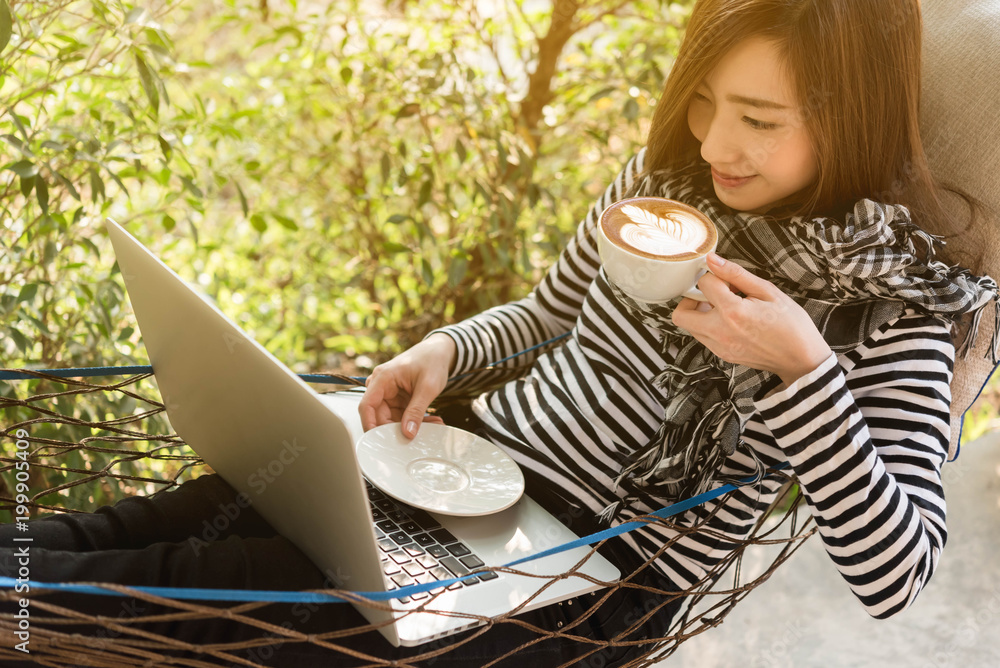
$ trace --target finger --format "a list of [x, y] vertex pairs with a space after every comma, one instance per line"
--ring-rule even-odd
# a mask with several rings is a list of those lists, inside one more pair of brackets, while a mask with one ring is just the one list
[[364, 431], [367, 431], [379, 425], [376, 407], [383, 403], [383, 393], [381, 387], [377, 385], [367, 388], [358, 407]]
[[[681, 300], [675, 308], [671, 316], [673, 324], [680, 328], [692, 333], [701, 329], [701, 324], [711, 311], [704, 311], [701, 307], [704, 302], [688, 298]], [[709, 293], [705, 293], [707, 297]]]
[[437, 393], [428, 389], [422, 384], [416, 388], [406, 408], [402, 417], [402, 430], [405, 436], [412, 438], [416, 436], [420, 425], [430, 404], [436, 398]]
[[385, 401], [377, 407], [377, 425], [380, 426], [394, 422], [400, 422], [402, 415], [402, 411], [399, 409], [395, 409]]
[[423, 419], [423, 423], [441, 424], [445, 424], [444, 420], [440, 417], [435, 415], [425, 415]]
[[735, 292], [730, 284], [713, 273], [707, 273], [698, 280], [698, 287], [702, 292], [710, 303], [723, 307], [734, 305], [740, 301], [741, 297]]
[[[749, 297], [767, 299], [773, 296], [774, 285], [768, 281], [754, 275], [736, 263], [725, 260], [713, 252], [707, 256], [709, 270], [714, 277], [728, 284]], [[708, 273], [703, 279], [709, 278]]]

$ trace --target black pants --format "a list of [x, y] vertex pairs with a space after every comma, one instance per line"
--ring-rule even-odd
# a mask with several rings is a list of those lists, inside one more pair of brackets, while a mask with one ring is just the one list
[[[127, 585], [208, 588], [294, 590], [335, 587], [305, 555], [264, 521], [231, 486], [215, 475], [205, 475], [152, 498], [128, 498], [90, 514], [64, 514], [30, 522], [26, 533], [11, 525], [0, 525], [0, 574], [17, 578], [17, 537], [30, 536], [30, 578], [36, 582], [114, 582]], [[346, 603], [310, 604], [271, 604], [250, 614], [256, 618], [304, 633], [320, 633], [366, 625], [364, 618]], [[574, 628], [574, 633], [601, 640], [613, 638], [665, 600], [642, 590], [623, 588], [611, 594], [589, 618]], [[426, 663], [430, 666], [478, 667], [539, 636], [517, 624], [500, 623], [481, 636]], [[261, 630], [220, 617], [208, 620], [145, 623], [138, 628], [197, 645], [226, 642], [236, 643], [269, 635]], [[238, 656], [264, 665], [357, 665], [351, 657], [306, 643], [285, 642], [275, 645], [230, 651]], [[132, 598], [49, 592], [43, 599], [80, 612], [119, 619], [176, 611]], [[549, 638], [524, 649], [500, 665], [559, 665], [592, 650], [594, 645]], [[566, 627], [601, 600], [601, 592], [529, 612], [518, 617], [548, 630]], [[394, 648], [376, 631], [331, 641], [389, 661], [426, 652], [430, 647]], [[529, 493], [581, 535], [593, 529], [586, 514], [566, 506], [557, 494], [528, 475]], [[651, 646], [607, 648], [578, 662], [582, 666], [612, 666], [645, 653]], [[670, 603], [655, 614], [646, 625], [623, 640], [663, 637], [678, 606]], [[634, 554], [612, 541], [601, 550], [627, 575], [639, 565]], [[96, 625], [52, 628], [109, 638], [109, 631]], [[636, 582], [663, 589], [671, 589], [649, 569]], [[434, 648], [461, 641], [474, 630], [435, 643]], [[0, 601], [0, 612], [16, 612], [14, 601]], [[468, 418], [450, 419], [471, 428]], [[40, 624], [37, 611], [31, 622], [36, 629]], [[226, 609], [234, 603], [214, 604]]]

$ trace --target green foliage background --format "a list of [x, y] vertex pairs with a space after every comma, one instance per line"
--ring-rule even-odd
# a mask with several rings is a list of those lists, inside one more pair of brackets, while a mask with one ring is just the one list
[[[691, 2], [596, 0], [401, 1], [339, 0], [334, 2], [217, 0], [162, 0], [146, 3], [88, 0], [0, 1], [0, 241], [0, 366], [46, 368], [139, 364], [147, 362], [103, 226], [106, 215], [120, 222], [185, 278], [198, 284], [259, 341], [296, 371], [364, 372], [442, 325], [527, 293], [552, 261], [592, 201], [643, 140], [652, 107], [677, 47]], [[149, 408], [92, 395], [58, 408], [77, 418], [96, 421]], [[65, 491], [66, 504], [77, 507], [114, 500], [123, 490], [107, 484]], [[100, 432], [85, 426], [37, 424], [31, 435], [72, 443]], [[0, 383], [0, 393], [24, 397], [55, 389], [43, 381]], [[84, 451], [72, 465], [83, 470], [102, 470], [108, 459]], [[37, 415], [25, 407], [3, 417], [7, 425]], [[170, 432], [157, 416], [144, 425], [149, 434]], [[36, 489], [56, 483], [60, 472], [44, 471]], [[144, 464], [121, 463], [114, 470], [142, 473]]]
[[[0, 1], [0, 366], [44, 368], [141, 364], [148, 362], [102, 225], [106, 215], [117, 219], [185, 278], [198, 284], [259, 341], [296, 371], [361, 373], [421, 339], [431, 329], [525, 294], [542, 275], [591, 203], [626, 159], [639, 148], [693, 2], [657, 0], [153, 0], [144, 4], [111, 0]], [[162, 460], [123, 461], [110, 455], [71, 449], [65, 460], [73, 469], [141, 476], [177, 473], [188, 450], [164, 447]], [[100, 394], [52, 402], [56, 412], [94, 423], [150, 409], [131, 398]], [[39, 501], [81, 509], [156, 487], [136, 482], [111, 484], [105, 479]], [[72, 444], [101, 433], [99, 429], [48, 422], [32, 426], [32, 437]], [[64, 388], [41, 381], [0, 382], [0, 396], [26, 397]], [[47, 489], [82, 475], [33, 467], [33, 489]], [[3, 427], [39, 416], [35, 408], [8, 409]], [[135, 426], [151, 434], [168, 434], [169, 427], [158, 414]], [[973, 432], [993, 425], [995, 410], [974, 413]]]

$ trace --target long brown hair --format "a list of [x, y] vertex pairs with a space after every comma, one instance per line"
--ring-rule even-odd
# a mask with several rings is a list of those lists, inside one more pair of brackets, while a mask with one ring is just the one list
[[699, 144], [688, 128], [687, 109], [696, 88], [730, 49], [750, 36], [773, 40], [782, 54], [819, 160], [818, 180], [804, 193], [798, 213], [819, 213], [846, 208], [863, 198], [908, 206], [915, 221], [929, 231], [949, 236], [966, 227], [942, 205], [942, 189], [932, 177], [921, 141], [918, 116], [920, 100], [922, 21], [919, 0], [699, 0], [694, 9], [681, 47], [655, 111], [647, 144], [646, 172], [671, 168], [698, 158]]

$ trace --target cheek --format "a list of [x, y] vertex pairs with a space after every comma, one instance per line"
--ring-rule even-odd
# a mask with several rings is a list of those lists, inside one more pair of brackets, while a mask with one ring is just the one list
[[687, 118], [690, 131], [699, 142], [703, 142], [707, 134], [708, 120], [704, 112], [698, 108], [695, 103], [691, 103], [688, 107]]

